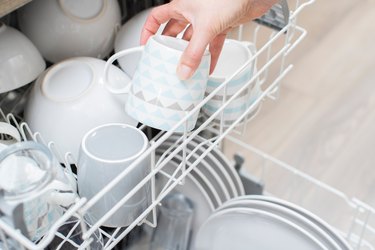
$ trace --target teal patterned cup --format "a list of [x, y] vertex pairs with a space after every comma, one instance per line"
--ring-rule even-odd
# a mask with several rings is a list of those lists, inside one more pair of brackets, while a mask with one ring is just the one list
[[[151, 127], [166, 131], [173, 129], [179, 121], [187, 115], [203, 100], [207, 85], [210, 63], [210, 52], [206, 51], [198, 68], [194, 75], [189, 80], [180, 80], [176, 73], [176, 69], [182, 54], [189, 43], [184, 40], [172, 37], [160, 35], [155, 35], [150, 38], [145, 46], [130, 49], [118, 52], [109, 58], [106, 65], [106, 69], [116, 60], [124, 56], [134, 53], [143, 53], [139, 62], [131, 83], [126, 88], [120, 89], [115, 89], [108, 87], [111, 92], [116, 93], [129, 93], [128, 100], [126, 104], [126, 112], [135, 119], [144, 124]], [[178, 127], [173, 131], [178, 132], [190, 131], [194, 129], [199, 114], [199, 110], [187, 118], [187, 122]]]

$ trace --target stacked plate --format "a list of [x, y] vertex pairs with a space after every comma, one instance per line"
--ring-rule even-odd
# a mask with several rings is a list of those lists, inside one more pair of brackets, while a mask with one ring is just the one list
[[[208, 155], [202, 159], [199, 163], [187, 176], [183, 185], [179, 185], [172, 191], [182, 193], [194, 203], [194, 209], [195, 213], [192, 225], [192, 240], [194, 240], [195, 235], [200, 227], [217, 208], [227, 201], [236, 197], [244, 195], [244, 189], [242, 183], [238, 174], [234, 168], [220, 151], [214, 148]], [[188, 155], [193, 152], [190, 158], [187, 159], [186, 168], [189, 168], [196, 160], [211, 144], [204, 138], [197, 136], [192, 141], [187, 144], [187, 149], [186, 154]], [[182, 143], [181, 135], [173, 135], [157, 149], [156, 153], [159, 158], [163, 155], [166, 156]], [[171, 159], [162, 170], [171, 176], [183, 160], [182, 151]], [[158, 175], [157, 180], [159, 192], [170, 179], [163, 175]]]
[[339, 249], [343, 250], [352, 249], [348, 243], [335, 231], [326, 223], [318, 217], [302, 208], [288, 202], [278, 199], [265, 196], [242, 196], [231, 200], [222, 205], [219, 209], [215, 211], [205, 223], [200, 228], [193, 243], [193, 250], [223, 250], [232, 249], [241, 250], [254, 249], [258, 250], [289, 249], [325, 249], [330, 250], [335, 249]]

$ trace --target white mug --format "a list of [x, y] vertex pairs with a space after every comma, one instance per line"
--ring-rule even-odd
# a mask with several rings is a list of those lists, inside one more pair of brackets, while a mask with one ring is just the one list
[[[89, 131], [83, 138], [78, 159], [78, 187], [80, 196], [90, 199], [102, 190], [106, 186], [117, 176], [130, 166], [148, 147], [149, 143], [147, 138], [141, 130], [126, 124], [114, 123], [110, 123], [95, 128]], [[130, 191], [150, 172], [151, 164], [150, 156], [146, 158], [130, 171], [126, 177], [116, 185], [88, 210], [88, 215], [91, 221], [95, 223], [100, 219]], [[130, 225], [148, 206], [150, 202], [150, 188], [149, 183], [147, 183], [137, 192], [108, 219], [102, 225], [109, 227], [122, 227]]]
[[[109, 58], [106, 65], [106, 69], [116, 60], [124, 56], [141, 51], [142, 55], [130, 85], [125, 88], [119, 89], [110, 88], [113, 93], [129, 93], [126, 109], [127, 113], [135, 119], [148, 126], [167, 131], [171, 129], [203, 100], [209, 73], [210, 63], [210, 52], [206, 51], [198, 68], [194, 75], [189, 79], [184, 81], [179, 79], [176, 73], [176, 69], [182, 54], [189, 42], [178, 38], [160, 35], [153, 35], [144, 47], [138, 47], [118, 52]], [[188, 121], [177, 128], [175, 132], [191, 131], [195, 126], [199, 113], [197, 112], [189, 117]]]

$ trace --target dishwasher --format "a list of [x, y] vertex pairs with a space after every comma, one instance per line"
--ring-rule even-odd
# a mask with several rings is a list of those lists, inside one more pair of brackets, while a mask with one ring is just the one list
[[[100, 199], [109, 194], [120, 183], [127, 180], [135, 166], [134, 162], [125, 170], [121, 172], [91, 198], [75, 196], [74, 201], [60, 207], [61, 211], [40, 237], [36, 240], [28, 237], [22, 215], [23, 204], [10, 205], [4, 197], [4, 190], [0, 190], [0, 249], [180, 249], [195, 249], [190, 242], [187, 248], [178, 246], [173, 248], [161, 247], [150, 248], [149, 242], [156, 234], [165, 235], [165, 231], [161, 230], [165, 225], [158, 220], [164, 201], [180, 191], [203, 203], [194, 205], [194, 215], [201, 220], [190, 225], [195, 231], [189, 233], [188, 239], [204, 240], [203, 232], [209, 235], [215, 227], [202, 223], [207, 220], [211, 221], [227, 207], [228, 211], [236, 211], [232, 207], [244, 197], [253, 197], [248, 204], [257, 204], [254, 200], [269, 199], [275, 203], [285, 202], [286, 206], [298, 207], [301, 214], [330, 229], [332, 234], [343, 241], [344, 247], [331, 248], [325, 247], [315, 249], [375, 249], [375, 233], [374, 208], [354, 197], [349, 196], [300, 170], [258, 149], [242, 139], [248, 125], [262, 110], [262, 103], [266, 101], [274, 101], [277, 106], [277, 99], [283, 97], [279, 87], [286, 75], [292, 72], [293, 65], [288, 62], [288, 56], [307, 35], [307, 31], [296, 23], [300, 12], [306, 11], [315, 0], [288, 1], [288, 11], [281, 12], [274, 9], [261, 18], [238, 27], [229, 33], [230, 38], [252, 45], [252, 57], [230, 77], [206, 95], [204, 99], [169, 131], [156, 130], [142, 124], [138, 126], [146, 135], [149, 140], [149, 146], [145, 152], [137, 157], [139, 161], [149, 158], [151, 163], [150, 171], [110, 209], [93, 222], [89, 220], [89, 211]], [[22, 141], [33, 141], [45, 146], [52, 154], [71, 183], [75, 183], [77, 178], [77, 170], [80, 166], [74, 154], [60, 149], [57, 143], [43, 139], [43, 134], [37, 131], [33, 131], [24, 119], [23, 113], [32, 85], [28, 85], [0, 95], [0, 121], [12, 125], [19, 131]], [[105, 222], [134, 195], [145, 186], [149, 191], [149, 202], [126, 227], [104, 227]], [[231, 94], [228, 82], [240, 74], [242, 70], [253, 66], [253, 76]], [[231, 119], [227, 119], [227, 112], [242, 94], [252, 100]], [[198, 123], [193, 130], [175, 133], [180, 126], [186, 128], [190, 117], [199, 111]], [[244, 158], [238, 154], [230, 155], [226, 152], [226, 146], [229, 142], [252, 159], [248, 162], [244, 162]], [[199, 112], [212, 99], [219, 103], [217, 107], [206, 112]], [[257, 87], [256, 94], [250, 98], [247, 89]], [[11, 11], [21, 7], [6, 2]], [[321, 206], [330, 207], [331, 213], [322, 212]], [[211, 244], [210, 248], [201, 247], [196, 249], [218, 249]], [[216, 239], [224, 244], [235, 244], [222, 241], [218, 235]], [[218, 93], [223, 93], [217, 101]], [[7, 135], [1, 135], [0, 139], [4, 139]], [[184, 186], [194, 186], [187, 190]], [[165, 237], [172, 235], [173, 229]], [[280, 4], [278, 8], [286, 8]], [[251, 248], [250, 242], [246, 249]]]

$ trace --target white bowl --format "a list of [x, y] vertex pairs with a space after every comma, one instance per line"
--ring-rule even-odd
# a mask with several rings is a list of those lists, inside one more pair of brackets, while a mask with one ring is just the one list
[[[152, 9], [152, 8], [141, 11], [130, 19], [122, 26], [117, 34], [115, 39], [114, 46], [115, 53], [120, 51], [139, 46], [140, 44], [140, 39], [143, 26], [148, 16]], [[123, 58], [118, 59], [120, 66], [129, 76], [133, 76], [134, 73], [142, 54], [140, 51], [139, 53], [135, 53], [126, 57], [121, 57]], [[157, 34], [161, 34], [166, 24], [162, 24], [157, 33]]]
[[92, 57], [103, 58], [109, 54], [112, 50], [116, 30], [119, 28], [121, 20], [121, 13], [119, 5], [116, 0], [40, 0], [33, 1], [18, 10], [18, 19], [20, 28], [33, 42], [40, 51], [46, 60], [54, 63], [70, 57], [81, 56], [88, 56]]
[[[107, 123], [124, 123], [135, 126], [139, 123], [126, 114], [125, 109], [125, 105], [127, 97], [125, 94], [117, 95], [111, 94], [108, 90], [104, 82], [103, 77], [105, 62], [101, 59], [82, 57], [69, 59], [61, 62], [47, 69], [37, 80], [30, 94], [28, 102], [25, 111], [25, 120], [29, 125], [33, 132], [40, 132], [45, 141], [54, 141], [59, 149], [63, 152], [72, 152], [74, 156], [78, 155], [80, 143], [85, 133], [94, 127]], [[124, 86], [129, 84], [130, 80], [125, 73], [115, 66], [111, 66], [109, 74], [110, 82], [117, 86]]]
[[44, 70], [46, 66], [45, 62], [37, 49], [29, 39], [23, 34], [17, 30], [4, 24], [0, 23], [0, 93], [7, 92], [23, 86], [35, 80], [38, 76]]

